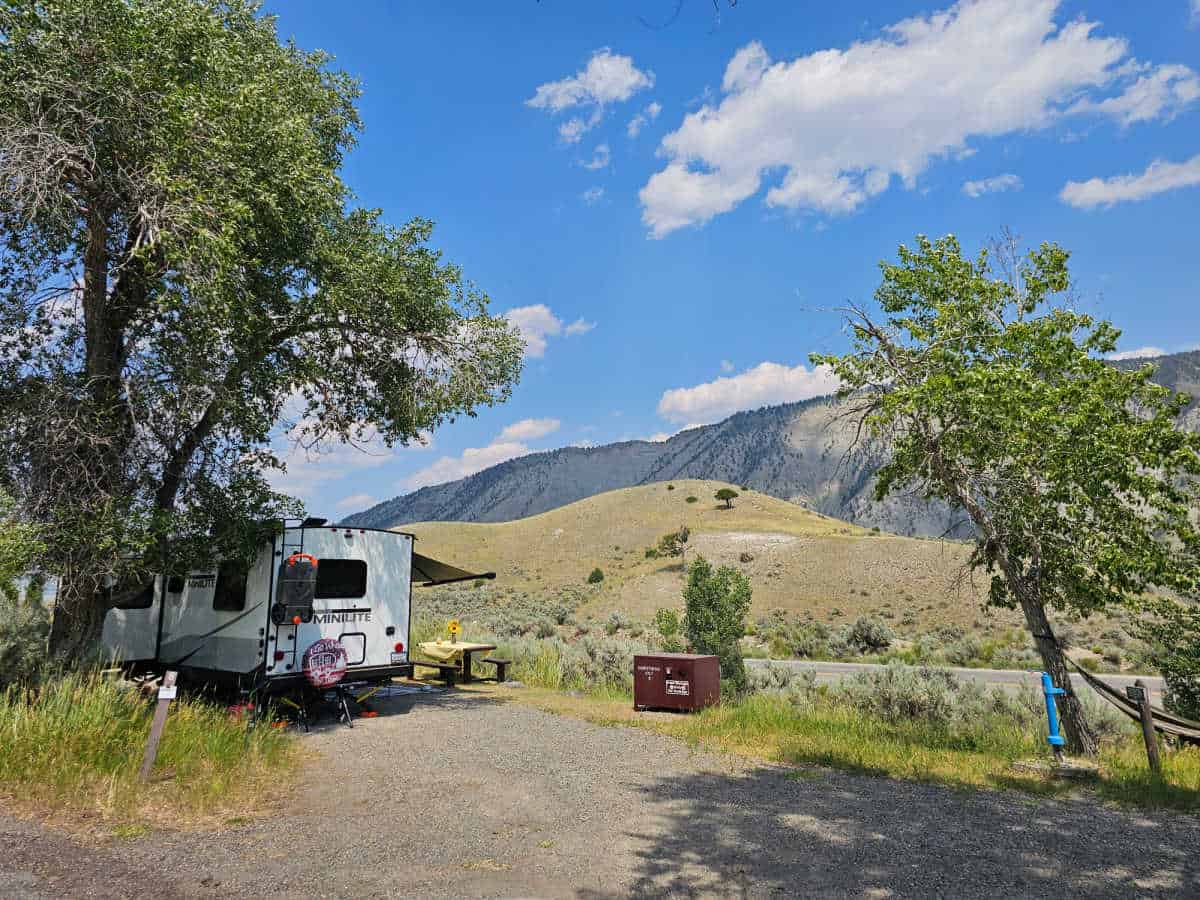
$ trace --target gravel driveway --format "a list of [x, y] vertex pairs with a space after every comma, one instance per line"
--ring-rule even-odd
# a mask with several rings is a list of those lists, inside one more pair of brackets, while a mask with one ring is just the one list
[[467, 897], [780, 896], [801, 897], [1107, 897], [1200, 895], [1200, 818], [1160, 813], [1149, 815], [1082, 802], [1043, 801], [1015, 794], [965, 791], [842, 773], [761, 768], [690, 750], [680, 743], [639, 729], [594, 726], [480, 694], [433, 692], [388, 700], [379, 718], [313, 733], [306, 741], [322, 758], [306, 772], [285, 815], [215, 833], [163, 834], [83, 848], [64, 836], [0, 816], [0, 897]]

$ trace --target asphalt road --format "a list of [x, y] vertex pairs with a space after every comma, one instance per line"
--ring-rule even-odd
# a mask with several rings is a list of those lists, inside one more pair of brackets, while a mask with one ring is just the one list
[[[815, 671], [819, 682], [833, 682], [859, 672], [883, 669], [884, 665], [874, 664], [797, 660], [774, 660], [748, 659], [746, 665], [764, 665], [770, 662], [803, 671]], [[1010, 670], [949, 667], [955, 676], [963, 680], [971, 680], [987, 686], [995, 685], [1015, 688], [1023, 685], [1040, 686], [1040, 673], [1023, 670]], [[1163, 678], [1157, 676], [1105, 674], [1099, 676], [1106, 682], [1122, 690], [1140, 678], [1147, 684], [1153, 697], [1160, 697], [1164, 688]], [[1072, 673], [1073, 685], [1079, 693], [1090, 689], [1082, 677]]]

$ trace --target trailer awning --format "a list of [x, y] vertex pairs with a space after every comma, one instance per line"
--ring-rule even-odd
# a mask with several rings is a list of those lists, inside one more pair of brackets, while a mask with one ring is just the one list
[[412, 576], [414, 583], [418, 583], [422, 586], [436, 586], [477, 579], [495, 579], [495, 572], [473, 573], [414, 552], [412, 556]]

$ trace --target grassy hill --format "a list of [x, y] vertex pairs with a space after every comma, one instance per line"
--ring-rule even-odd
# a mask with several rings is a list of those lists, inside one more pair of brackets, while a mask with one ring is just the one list
[[[699, 552], [715, 563], [739, 566], [751, 580], [755, 615], [779, 608], [824, 622], [840, 622], [868, 613], [904, 623], [904, 630], [915, 633], [937, 625], [960, 624], [974, 630], [1016, 624], [1015, 616], [981, 612], [982, 584], [961, 583], [958, 576], [967, 553], [965, 544], [891, 535], [852, 525], [755, 491], [744, 491], [728, 510], [712, 498], [717, 489], [731, 485], [709, 480], [677, 480], [606, 492], [529, 518], [499, 523], [433, 522], [399, 526], [417, 536], [419, 551], [461, 565], [498, 572], [496, 587], [549, 595], [571, 587], [583, 593], [582, 612], [599, 616], [616, 609], [647, 620], [658, 607], [679, 607], [684, 574], [679, 558], [647, 558], [644, 551], [664, 534], [686, 524], [691, 531], [687, 559]], [[597, 566], [605, 575], [600, 585], [586, 585], [587, 575]]]

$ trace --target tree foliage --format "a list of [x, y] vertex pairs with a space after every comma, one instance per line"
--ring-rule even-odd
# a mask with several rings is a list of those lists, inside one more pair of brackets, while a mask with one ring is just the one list
[[103, 612], [99, 585], [132, 567], [187, 567], [190, 553], [246, 553], [261, 536], [256, 523], [297, 513], [297, 504], [271, 490], [265, 475], [282, 464], [270, 447], [281, 431], [311, 450], [342, 442], [404, 444], [448, 419], [505, 398], [520, 370], [521, 340], [504, 319], [488, 314], [488, 301], [430, 246], [431, 224], [419, 218], [395, 228], [377, 210], [359, 209], [337, 172], [358, 131], [357, 84], [324, 56], [279, 43], [273, 21], [247, 0], [9, 0], [0, 3], [0, 358], [0, 482], [16, 496], [23, 518], [43, 524], [45, 566], [65, 575], [54, 629], [61, 652], [80, 651], [97, 636]]
[[1166, 684], [1165, 704], [1168, 708], [1185, 717], [1200, 721], [1200, 603], [1157, 597], [1149, 603], [1150, 615], [1141, 622], [1137, 630], [1150, 643], [1152, 659], [1162, 673]]
[[684, 524], [678, 530], [662, 535], [656, 548], [656, 555], [674, 557], [684, 555], [690, 536], [690, 529]]
[[30, 573], [38, 557], [44, 549], [37, 527], [14, 518], [14, 501], [0, 487], [0, 586], [12, 585], [15, 580]]
[[739, 643], [745, 631], [752, 593], [749, 579], [735, 567], [722, 566], [715, 570], [704, 557], [698, 555], [689, 568], [688, 581], [684, 591], [686, 629], [690, 644], [697, 653], [718, 655], [724, 691], [737, 695], [746, 690], [747, 680]]
[[[914, 248], [900, 246], [898, 263], [881, 263], [882, 283], [874, 295], [883, 317], [853, 307], [848, 316], [854, 348], [845, 356], [813, 355], [813, 362], [833, 367], [866, 435], [890, 448], [891, 458], [878, 473], [877, 498], [907, 487], [949, 502], [969, 516], [977, 534], [971, 566], [990, 575], [990, 604], [1021, 609], [1055, 683], [1071, 691], [1066, 665], [1045, 613], [1047, 607], [1085, 615], [1159, 591], [1186, 593], [1196, 590], [1200, 538], [1192, 518], [1200, 465], [1200, 437], [1178, 429], [1176, 419], [1188, 399], [1150, 382], [1152, 365], [1126, 372], [1106, 363], [1120, 332], [1060, 301], [1070, 289], [1067, 251], [1048, 243], [1022, 257], [1011, 239], [971, 261], [952, 236], [932, 241], [920, 235]], [[1069, 741], [1076, 752], [1095, 749], [1076, 698], [1069, 692], [1062, 705]]]
[[722, 488], [715, 492], [714, 498], [719, 501], [724, 502], [727, 509], [731, 509], [733, 500], [740, 496], [738, 492], [730, 488]]

